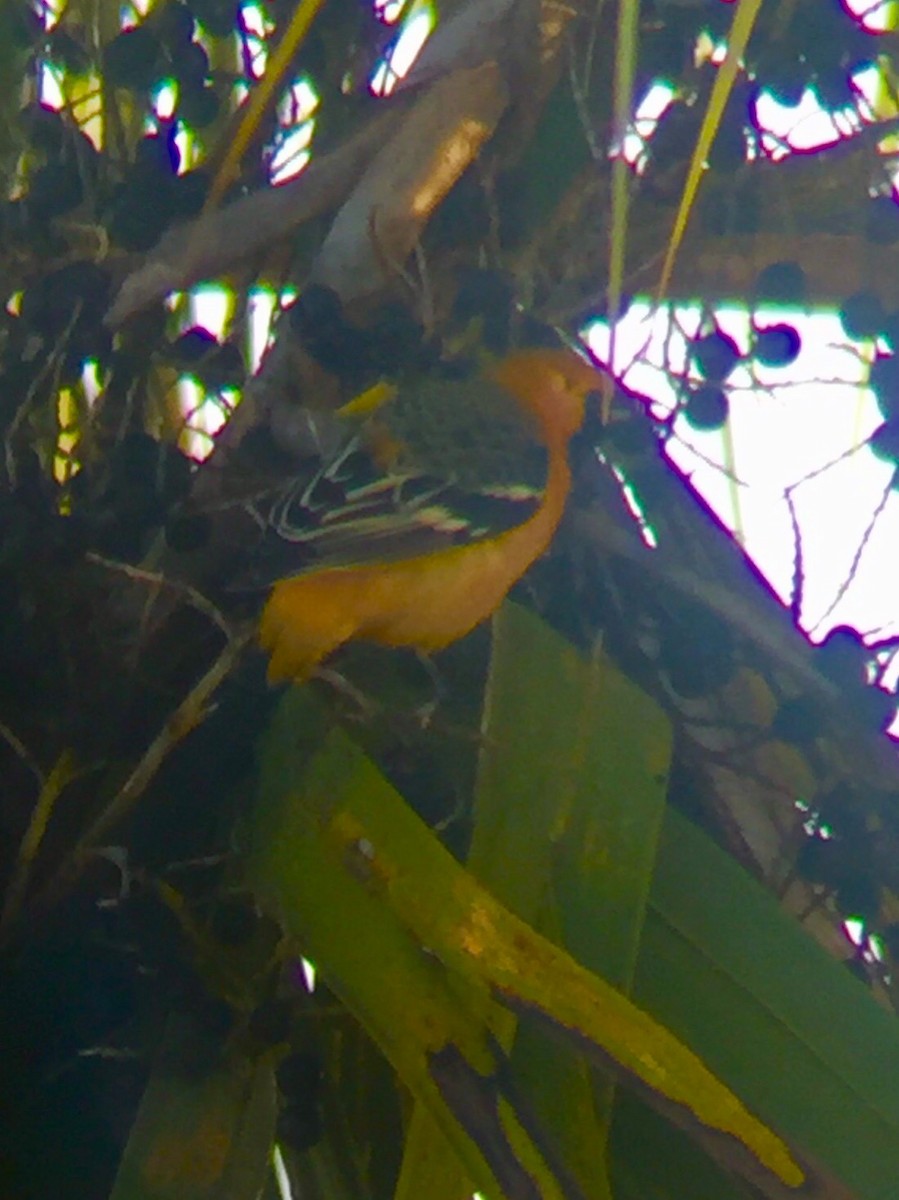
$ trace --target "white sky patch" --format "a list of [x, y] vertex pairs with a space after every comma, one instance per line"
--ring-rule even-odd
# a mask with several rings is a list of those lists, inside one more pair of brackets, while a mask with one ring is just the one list
[[225, 424], [238, 399], [237, 393], [230, 393], [230, 405], [225, 395], [211, 397], [192, 377], [186, 377], [179, 381], [180, 407], [185, 419], [185, 425], [179, 444], [185, 454], [197, 461], [202, 461], [212, 452], [215, 436]]
[[317, 974], [315, 964], [311, 961], [301, 956], [300, 964], [305, 984], [310, 994], [315, 991]]
[[759, 124], [765, 131], [761, 137], [761, 146], [776, 161], [798, 151], [805, 151], [840, 141], [859, 125], [858, 118], [847, 127], [847, 118], [838, 114], [828, 114], [822, 108], [813, 90], [806, 88], [798, 105], [791, 107], [780, 103], [769, 93], [764, 93], [759, 97], [756, 108]]
[[174, 115], [178, 99], [178, 87], [174, 80], [167, 80], [162, 82], [156, 90], [152, 98], [153, 109], [157, 117], [162, 120], [170, 120]]
[[386, 0], [386, 2], [374, 5], [378, 10], [380, 19], [386, 24], [392, 24], [396, 22], [402, 14], [406, 0]]
[[[760, 329], [780, 322], [794, 326], [803, 341], [798, 358], [787, 368], [763, 367], [749, 359], [735, 367], [725, 386], [730, 404], [730, 427], [734, 451], [734, 476], [728, 473], [723, 432], [696, 431], [679, 415], [666, 454], [732, 530], [739, 526], [755, 563], [786, 602], [791, 599], [797, 560], [788, 496], [792, 499], [800, 529], [803, 625], [819, 639], [833, 625], [848, 624], [862, 630], [899, 629], [899, 573], [885, 571], [889, 547], [899, 542], [899, 494], [884, 499], [893, 471], [863, 444], [883, 420], [871, 392], [862, 385], [868, 371], [864, 347], [849, 342], [833, 313], [808, 313], [761, 306], [753, 316]], [[670, 413], [677, 396], [678, 378], [698, 382], [700, 377], [689, 362], [689, 339], [698, 332], [702, 314], [698, 307], [680, 309], [673, 320], [667, 308], [654, 313], [648, 301], [633, 303], [616, 330], [616, 372], [628, 387], [652, 398], [647, 409], [659, 419]], [[751, 314], [739, 308], [717, 310], [717, 328], [733, 338], [744, 353], [751, 347]], [[828, 610], [843, 587], [876, 508], [884, 505], [843, 598], [828, 616]], [[601, 360], [608, 347], [608, 328], [598, 322], [589, 330], [588, 343]], [[734, 512], [734, 477], [739, 511]]]
[[[655, 130], [661, 117], [673, 101], [675, 90], [670, 84], [660, 81], [652, 85], [636, 110], [630, 129], [625, 135], [621, 144], [621, 151], [626, 161], [637, 168], [638, 173], [642, 173], [648, 160], [646, 149], [646, 142]], [[612, 153], [617, 153], [617, 147], [613, 146]]]
[[272, 1164], [275, 1182], [280, 1200], [293, 1200], [293, 1194], [290, 1181], [290, 1177], [280, 1148], [276, 1143], [272, 1152]]
[[41, 103], [52, 109], [59, 111], [64, 107], [65, 99], [60, 81], [61, 77], [58, 68], [47, 63], [41, 65], [39, 90]]
[[864, 922], [855, 918], [849, 918], [843, 922], [843, 928], [848, 938], [854, 945], [859, 946], [865, 941], [865, 927]]
[[848, 9], [861, 19], [865, 28], [872, 32], [883, 32], [896, 28], [896, 5], [895, 0], [848, 0], [847, 5]]
[[279, 144], [269, 163], [269, 177], [273, 184], [283, 183], [299, 174], [306, 166], [311, 156], [310, 148], [315, 125], [313, 115], [319, 104], [319, 97], [309, 80], [304, 78], [295, 81], [278, 105], [278, 115], [281, 128]]
[[430, 4], [419, 4], [406, 22], [389, 59], [381, 62], [376, 69], [370, 81], [370, 89], [376, 96], [387, 96], [410, 69], [435, 25], [435, 17]]
[[262, 41], [273, 28], [267, 19], [262, 7], [255, 3], [246, 3], [241, 8], [244, 30]]
[[264, 73], [268, 59], [267, 44], [266, 40], [273, 28], [260, 5], [255, 3], [249, 3], [241, 6], [241, 15], [243, 24], [242, 41], [249, 53], [250, 61], [249, 67], [254, 79], [259, 79]]
[[216, 286], [198, 287], [189, 294], [188, 317], [184, 328], [189, 328], [195, 325], [201, 325], [217, 337], [221, 337], [234, 307], [234, 297], [228, 290]]
[[248, 331], [250, 370], [254, 374], [258, 369], [269, 340], [276, 304], [275, 293], [270, 289], [254, 288], [248, 298]]

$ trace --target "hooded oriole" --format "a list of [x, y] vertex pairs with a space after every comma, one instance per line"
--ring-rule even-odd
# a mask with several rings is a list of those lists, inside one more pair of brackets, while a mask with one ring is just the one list
[[464, 636], [495, 611], [511, 587], [546, 549], [560, 521], [570, 486], [569, 443], [584, 421], [588, 394], [599, 386], [598, 372], [572, 351], [539, 349], [516, 351], [470, 381], [430, 379], [415, 387], [402, 387], [371, 414], [340, 455], [308, 482], [286, 489], [266, 516], [267, 539], [275, 538], [282, 552], [307, 555], [303, 567], [275, 583], [261, 618], [260, 642], [270, 654], [269, 681], [302, 680], [335, 649], [354, 638], [431, 653]]

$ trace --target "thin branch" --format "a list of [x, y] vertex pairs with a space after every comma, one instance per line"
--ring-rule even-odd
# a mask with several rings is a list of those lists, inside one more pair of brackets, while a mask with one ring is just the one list
[[80, 867], [85, 857], [113, 825], [119, 822], [131, 809], [173, 749], [191, 732], [203, 722], [212, 710], [209, 705], [212, 696], [234, 667], [253, 634], [249, 632], [230, 641], [213, 665], [188, 694], [169, 718], [119, 791], [80, 839], [73, 852], [73, 861]]
[[4, 722], [0, 721], [0, 736], [9, 746], [28, 770], [34, 777], [39, 787], [43, 787], [45, 783], [45, 775], [37, 761], [23, 742]]
[[253, 635], [251, 630], [229, 640], [219, 657], [185, 697], [167, 720], [119, 790], [75, 844], [67, 860], [36, 900], [36, 906], [44, 910], [59, 901], [77, 881], [107, 833], [128, 815], [171, 753], [211, 712], [211, 698], [233, 669]]
[[884, 511], [890, 497], [893, 493], [893, 477], [891, 477], [870, 517], [869, 521], [858, 544], [846, 577], [840, 586], [829, 606], [818, 622], [818, 627], [830, 617], [844, 597], [856, 575], [863, 555], [873, 534], [876, 525]]
[[0, 915], [0, 939], [4, 938], [18, 917], [27, 888], [32, 866], [36, 858], [58, 798], [67, 785], [78, 773], [73, 756], [68, 750], [61, 754], [42, 787], [27, 827], [19, 845], [11, 878]]
[[87, 552], [85, 556], [87, 561], [111, 571], [121, 574], [134, 581], [154, 587], [159, 590], [168, 589], [181, 595], [196, 609], [208, 618], [224, 635], [229, 642], [233, 639], [233, 629], [221, 611], [204, 595], [196, 588], [189, 583], [172, 579], [160, 573], [150, 571], [116, 560], [109, 559], [95, 552]]
[[801, 628], [802, 605], [804, 594], [804, 581], [805, 583], [801, 527], [793, 498], [793, 489], [789, 486], [785, 491], [784, 495], [790, 518], [794, 545], [793, 568], [791, 584], [790, 609], [797, 628]]
[[269, 246], [289, 236], [299, 225], [340, 205], [377, 149], [382, 145], [406, 107], [398, 101], [376, 114], [358, 134], [332, 152], [315, 158], [299, 177], [279, 186], [260, 189], [210, 213], [206, 213], [169, 231], [121, 286], [105, 321], [112, 328], [117, 328], [136, 313], [175, 290], [181, 290], [202, 279], [218, 278], [232, 270], [242, 261], [257, 256]]

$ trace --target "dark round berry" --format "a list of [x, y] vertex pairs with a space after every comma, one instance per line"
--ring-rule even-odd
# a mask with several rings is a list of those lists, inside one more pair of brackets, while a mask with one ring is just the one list
[[209, 74], [210, 64], [208, 55], [204, 47], [197, 42], [192, 41], [178, 45], [171, 53], [173, 71], [177, 79], [183, 84], [189, 86], [202, 86]]
[[316, 1098], [320, 1090], [322, 1079], [322, 1061], [320, 1056], [312, 1051], [296, 1051], [282, 1059], [276, 1069], [276, 1079], [278, 1087], [285, 1099], [296, 1101], [304, 1097]]
[[103, 74], [105, 79], [114, 85], [138, 92], [148, 90], [162, 75], [162, 47], [156, 35], [145, 23], [132, 29], [124, 31], [111, 40], [105, 48], [103, 58]]
[[51, 31], [48, 40], [50, 57], [53, 63], [61, 67], [66, 76], [83, 76], [89, 73], [93, 65], [92, 54], [83, 41], [68, 30], [58, 25]]
[[878, 686], [866, 686], [861, 689], [853, 700], [854, 715], [864, 723], [881, 732], [885, 731], [891, 726], [897, 715], [897, 700], [896, 695]]
[[844, 780], [825, 791], [815, 795], [812, 806], [817, 817], [819, 826], [825, 826], [841, 840], [841, 844], [852, 848], [856, 854], [868, 853], [870, 840], [866, 817], [860, 806], [859, 797], [855, 789]]
[[323, 1133], [321, 1116], [317, 1108], [304, 1105], [289, 1105], [279, 1113], [276, 1125], [276, 1138], [279, 1143], [298, 1152], [310, 1149], [320, 1141]]
[[893, 196], [879, 195], [868, 201], [865, 213], [865, 235], [868, 240], [877, 245], [890, 245], [899, 240], [899, 209]]
[[250, 900], [235, 896], [222, 900], [217, 906], [211, 919], [211, 931], [216, 938], [227, 946], [237, 947], [246, 945], [255, 934], [259, 926], [259, 914]]
[[702, 112], [699, 106], [691, 106], [681, 102], [671, 105], [662, 117], [649, 142], [650, 159], [649, 170], [658, 172], [687, 162], [695, 144], [702, 121]]
[[849, 73], [845, 66], [836, 64], [817, 71], [813, 85], [813, 90], [821, 106], [827, 111], [832, 111], [846, 106], [851, 97], [849, 82]]
[[510, 313], [514, 303], [515, 284], [509, 272], [470, 267], [460, 269], [458, 276], [458, 288], [453, 301], [452, 312], [453, 318], [463, 324], [478, 318], [485, 318], [498, 309]]
[[134, 161], [130, 170], [132, 178], [145, 180], [152, 185], [157, 183], [159, 175], [164, 178], [176, 175], [180, 165], [180, 152], [175, 136], [175, 128], [172, 124], [166, 133], [150, 135], [139, 140], [136, 145]]
[[899, 311], [893, 311], [883, 317], [880, 330], [879, 331], [882, 335], [889, 343], [894, 352], [899, 351]]
[[833, 838], [825, 838], [815, 835], [808, 838], [801, 846], [796, 861], [797, 870], [807, 879], [830, 888], [836, 888], [845, 878], [845, 869], [837, 840]]
[[783, 367], [789, 365], [795, 361], [801, 351], [801, 338], [795, 327], [786, 323], [779, 323], [756, 331], [752, 354], [759, 363], [771, 367]]
[[261, 1042], [274, 1046], [287, 1041], [291, 1034], [292, 1022], [295, 1001], [291, 999], [269, 998], [256, 1007], [248, 1021], [248, 1032]]
[[212, 522], [210, 517], [202, 512], [201, 513], [183, 514], [170, 518], [165, 525], [165, 537], [168, 546], [177, 553], [191, 553], [200, 549], [208, 543], [212, 532]]
[[160, 495], [167, 505], [174, 505], [186, 499], [193, 481], [194, 461], [171, 444], [162, 444], [160, 450], [159, 467], [157, 477], [157, 484]]
[[182, 84], [178, 106], [178, 114], [188, 126], [198, 129], [205, 129], [215, 121], [221, 109], [221, 103], [215, 89], [209, 85], [194, 81], [189, 84]]
[[173, 215], [188, 217], [198, 215], [206, 201], [211, 181], [209, 174], [206, 170], [199, 168], [187, 172], [173, 179], [169, 200]]
[[858, 684], [862, 680], [865, 652], [857, 630], [849, 626], [842, 625], [832, 628], [817, 649], [817, 665], [829, 679], [842, 686]]
[[720, 383], [725, 380], [740, 360], [741, 354], [735, 341], [727, 335], [717, 330], [712, 333], [698, 337], [691, 344], [691, 354], [699, 370], [710, 383]]
[[307, 287], [290, 310], [292, 326], [305, 350], [322, 367], [347, 382], [357, 382], [372, 372], [372, 350], [375, 339], [373, 334], [349, 323], [344, 315], [341, 299], [334, 290], [324, 285], [312, 284]]
[[113, 192], [110, 198], [107, 226], [113, 239], [128, 248], [137, 250], [148, 249], [156, 242], [174, 214], [173, 195], [181, 156], [175, 138], [175, 128], [172, 123], [166, 131], [143, 138], [137, 143], [134, 162], [130, 165], [126, 178]]
[[80, 204], [84, 196], [82, 178], [77, 164], [71, 160], [51, 163], [35, 171], [28, 182], [27, 203], [30, 215], [37, 220], [49, 220], [69, 212]]
[[423, 336], [423, 331], [421, 326], [406, 306], [401, 303], [387, 301], [379, 307], [376, 320], [369, 330], [371, 347], [371, 360], [373, 368], [386, 374], [395, 374], [404, 366], [413, 364], [421, 357]]
[[899, 415], [899, 355], [877, 357], [870, 369], [868, 384], [874, 394], [881, 412], [885, 418]]
[[105, 220], [106, 227], [112, 240], [127, 250], [142, 251], [150, 249], [160, 237], [170, 219], [167, 190], [164, 186], [155, 187], [138, 180], [129, 180], [113, 190]]
[[683, 409], [684, 415], [691, 426], [698, 430], [718, 430], [726, 423], [729, 413], [729, 400], [721, 388], [711, 384], [707, 384], [688, 394]]
[[879, 426], [873, 433], [868, 442], [870, 449], [878, 458], [895, 463], [899, 461], [899, 417], [893, 417]]
[[215, 335], [205, 328], [198, 326], [194, 326], [182, 333], [170, 346], [166, 356], [175, 365], [182, 368], [192, 368], [219, 348], [219, 343]]
[[883, 329], [886, 317], [880, 298], [870, 291], [860, 291], [853, 294], [844, 301], [840, 311], [840, 321], [847, 336], [858, 340], [878, 337]]
[[852, 871], [836, 890], [835, 901], [838, 908], [846, 917], [853, 917], [869, 923], [877, 919], [881, 908], [882, 892], [880, 884], [870, 871]]
[[824, 730], [823, 716], [820, 706], [810, 697], [800, 695], [784, 701], [780, 704], [770, 728], [770, 735], [786, 742], [800, 746], [806, 746], [814, 743]]
[[790, 305], [803, 303], [807, 295], [807, 284], [804, 270], [794, 261], [778, 261], [768, 265], [757, 276], [753, 290], [757, 301], [765, 301]]
[[26, 327], [50, 341], [54, 341], [66, 333], [83, 344], [100, 335], [100, 323], [108, 306], [110, 289], [110, 277], [107, 271], [93, 262], [83, 260], [70, 263], [48, 274], [26, 289], [21, 302], [21, 318]]
[[809, 69], [795, 56], [781, 56], [778, 61], [770, 63], [766, 62], [760, 79], [762, 89], [770, 94], [777, 104], [786, 107], [797, 107], [801, 101], [809, 82]]
[[172, 54], [186, 43], [190, 43], [194, 35], [195, 21], [190, 8], [179, 0], [169, 0], [171, 1], [155, 11], [156, 30], [160, 39]]
[[305, 288], [289, 311], [292, 328], [304, 338], [314, 337], [325, 329], [344, 322], [343, 304], [338, 293], [334, 289], [324, 285], [312, 283]]
[[38, 103], [31, 103], [22, 109], [19, 115], [19, 121], [33, 147], [49, 156], [61, 156], [69, 130], [61, 112]]
[[200, 370], [203, 382], [209, 389], [217, 391], [223, 388], [237, 388], [243, 384], [246, 374], [246, 365], [240, 349], [232, 342], [226, 342], [216, 349], [212, 355], [204, 362]]
[[208, 33], [215, 37], [227, 37], [233, 32], [236, 20], [239, 5], [238, 0], [192, 0], [191, 7], [195, 17], [203, 26]]

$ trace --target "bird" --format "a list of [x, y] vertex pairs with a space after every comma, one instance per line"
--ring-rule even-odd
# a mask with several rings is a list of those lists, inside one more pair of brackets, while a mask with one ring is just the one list
[[313, 475], [287, 484], [256, 517], [263, 530], [260, 561], [271, 558], [274, 578], [259, 624], [259, 643], [269, 657], [268, 682], [305, 681], [340, 647], [355, 639], [430, 655], [462, 638], [494, 613], [514, 584], [547, 549], [562, 518], [571, 485], [570, 447], [600, 386], [598, 369], [571, 348], [516, 348], [467, 379], [431, 375], [397, 385], [379, 384], [337, 412], [354, 429], [338, 453]]

